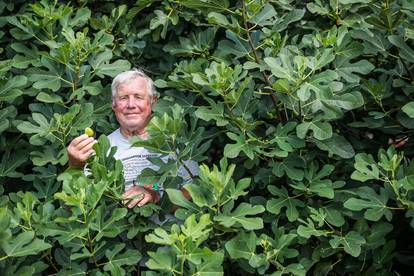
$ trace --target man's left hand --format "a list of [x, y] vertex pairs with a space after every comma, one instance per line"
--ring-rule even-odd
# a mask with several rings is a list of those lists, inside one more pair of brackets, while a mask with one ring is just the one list
[[141, 186], [134, 186], [130, 188], [123, 194], [124, 203], [129, 205], [127, 205], [128, 208], [132, 208], [136, 206], [137, 205], [140, 207], [148, 203], [156, 203], [160, 200], [160, 196], [158, 191], [153, 190], [145, 188]]

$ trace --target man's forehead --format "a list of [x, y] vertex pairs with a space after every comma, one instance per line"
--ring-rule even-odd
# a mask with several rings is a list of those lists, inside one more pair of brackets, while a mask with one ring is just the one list
[[140, 85], [144, 84], [147, 85], [147, 79], [143, 77], [139, 76], [137, 76], [137, 77], [129, 79], [127, 79], [119, 83], [119, 85], [128, 85], [134, 83], [139, 83]]
[[138, 78], [131, 79], [120, 83], [119, 84], [117, 88], [117, 92], [147, 92], [148, 95], [149, 93], [148, 88], [147, 81], [146, 79], [142, 77], [138, 77]]

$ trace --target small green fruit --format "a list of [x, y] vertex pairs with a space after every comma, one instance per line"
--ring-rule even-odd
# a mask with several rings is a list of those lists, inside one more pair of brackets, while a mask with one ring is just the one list
[[85, 134], [89, 136], [90, 137], [94, 136], [94, 132], [93, 129], [92, 129], [88, 127], [86, 128], [85, 129]]

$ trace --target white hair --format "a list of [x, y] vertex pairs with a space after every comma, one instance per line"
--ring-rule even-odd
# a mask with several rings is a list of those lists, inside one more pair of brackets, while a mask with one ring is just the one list
[[147, 82], [147, 89], [148, 95], [150, 98], [152, 104], [154, 96], [157, 96], [157, 93], [153, 80], [145, 74], [142, 70], [137, 68], [134, 68], [128, 71], [125, 71], [119, 74], [113, 79], [111, 87], [112, 93], [112, 99], [116, 98], [118, 88], [120, 84], [128, 83], [129, 82], [140, 77], [144, 78]]

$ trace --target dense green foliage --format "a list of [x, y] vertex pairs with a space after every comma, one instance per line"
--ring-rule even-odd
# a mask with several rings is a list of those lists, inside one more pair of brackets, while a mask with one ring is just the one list
[[[389, 140], [414, 135], [414, 2], [410, 0], [251, 0], [233, 1], [223, 0], [51, 1], [43, 0], [31, 3], [24, 1], [0, 1], [0, 12], [0, 269], [4, 275], [54, 274], [125, 275], [140, 270], [139, 262], [146, 263], [146, 275], [258, 275], [337, 275], [387, 275], [409, 271], [414, 259], [414, 185], [413, 136], [405, 145], [389, 146]], [[156, 82], [160, 95], [149, 129], [151, 140], [134, 142], [157, 152], [175, 155], [177, 161], [164, 164], [159, 157], [152, 160], [161, 167], [158, 172], [147, 170], [142, 176], [156, 179], [167, 188], [161, 203], [128, 210], [120, 199], [123, 191], [122, 164], [114, 159], [105, 135], [100, 136], [95, 156], [88, 161], [92, 173], [86, 177], [81, 170], [67, 168], [66, 145], [90, 126], [99, 134], [108, 134], [118, 126], [111, 109], [110, 83], [115, 74], [135, 66], [143, 68]], [[185, 187], [193, 198], [189, 202], [175, 187], [180, 181], [176, 175], [179, 164], [190, 159], [200, 162], [200, 173]], [[173, 204], [179, 207], [175, 213], [182, 223], [172, 219], [159, 227], [150, 217], [158, 213], [162, 220]]]

